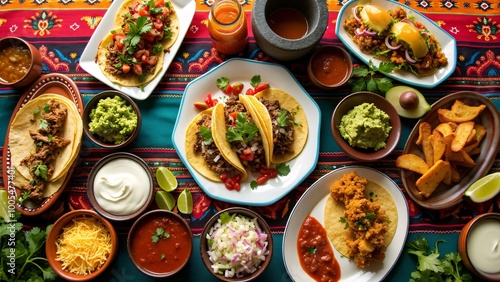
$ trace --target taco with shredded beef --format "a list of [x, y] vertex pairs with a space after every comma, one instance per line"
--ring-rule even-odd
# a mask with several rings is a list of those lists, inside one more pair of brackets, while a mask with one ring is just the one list
[[235, 153], [226, 142], [216, 144], [214, 136], [216, 135], [214, 127], [215, 117], [215, 112], [212, 107], [199, 113], [192, 121], [189, 125], [186, 131], [186, 135], [185, 144], [187, 160], [199, 173], [208, 179], [215, 182], [223, 182], [227, 185], [230, 181], [232, 185], [225, 186], [239, 191], [239, 185], [242, 180], [246, 179], [247, 173]]
[[[270, 165], [270, 156], [268, 140], [260, 122], [258, 122], [257, 117], [244, 95], [232, 96], [223, 104], [221, 102], [214, 107], [214, 140], [219, 148], [225, 148], [222, 152], [228, 160], [232, 160], [232, 162], [241, 162], [244, 168], [248, 169], [252, 172], [257, 172], [263, 168], [268, 168]], [[234, 152], [236, 156], [231, 153], [230, 157], [229, 152]], [[225, 145], [221, 144], [229, 144], [229, 148]]]
[[65, 97], [54, 94], [44, 94], [26, 103], [16, 114], [10, 127], [8, 147], [11, 153], [12, 168], [15, 173], [13, 181], [14, 185], [20, 189], [23, 194], [29, 194], [28, 198], [38, 200], [50, 196], [60, 188], [65, 177], [79, 152], [83, 130], [82, 121], [75, 104]]
[[308, 136], [308, 125], [306, 116], [304, 110], [295, 98], [289, 94], [279, 89], [270, 88], [260, 92], [253, 96], [244, 97], [250, 101], [255, 111], [262, 128], [266, 133], [272, 163], [283, 163], [291, 160], [300, 154], [306, 143]]

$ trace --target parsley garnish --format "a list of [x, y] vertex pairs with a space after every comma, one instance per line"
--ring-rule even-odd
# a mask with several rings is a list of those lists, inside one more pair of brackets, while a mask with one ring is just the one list
[[155, 44], [152, 49], [152, 54], [155, 55], [159, 55], [163, 50], [163, 46], [160, 44]]
[[312, 246], [308, 246], [307, 248], [307, 252], [310, 254], [316, 254], [317, 248]]
[[48, 178], [48, 169], [46, 165], [42, 164], [37, 164], [32, 168], [34, 172], [35, 176], [42, 178], [43, 180], [47, 180]]
[[254, 86], [254, 88], [258, 86], [261, 81], [261, 76], [259, 75], [254, 75], [251, 79], [250, 83], [253, 88]]
[[47, 134], [49, 135], [47, 136], [50, 142], [54, 142], [54, 139], [52, 135], [51, 134]]
[[211, 130], [204, 126], [200, 126], [199, 130], [203, 141], [207, 144], [211, 144], [213, 141], [212, 133]]
[[153, 243], [156, 243], [162, 238], [168, 239], [170, 236], [171, 235], [162, 228], [160, 227], [159, 226], [156, 230], [156, 234], [155, 232], [151, 237]]
[[43, 111], [46, 113], [50, 113], [50, 105], [47, 103], [45, 103], [44, 106]]
[[148, 23], [148, 17], [144, 16], [139, 16], [141, 17], [138, 17], [135, 23], [131, 21], [127, 22], [129, 29], [126, 33], [127, 36], [124, 40], [124, 44], [128, 45], [127, 51], [132, 54], [135, 50], [135, 46], [139, 43], [141, 39], [141, 35], [148, 32], [152, 27], [153, 25], [152, 23]]
[[346, 218], [342, 217], [341, 216], [339, 222], [344, 223], [344, 229], [347, 229], [349, 226], [349, 224]]
[[282, 108], [279, 113], [278, 116], [278, 127], [284, 127], [288, 125], [287, 110]]
[[220, 217], [221, 223], [221, 224], [225, 224], [229, 222], [231, 219], [231, 217], [229, 213], [227, 212], [223, 212], [222, 214], [221, 212], [219, 219]]
[[374, 65], [371, 59], [369, 63], [369, 68], [366, 68], [366, 66], [361, 66], [353, 69], [353, 83], [352, 92], [367, 91], [383, 94], [391, 88], [393, 87], [392, 81], [386, 77], [373, 77], [377, 71], [383, 73], [390, 73], [396, 66], [391, 62], [386, 62], [388, 61], [381, 62], [378, 68]]
[[230, 82], [228, 78], [226, 77], [221, 77], [217, 79], [216, 82], [217, 87], [223, 91], [226, 91], [227, 87], [228, 87]]
[[290, 166], [285, 163], [279, 163], [281, 164], [276, 164], [276, 170], [278, 175], [281, 176], [285, 176], [289, 174], [290, 172]]
[[257, 189], [259, 185], [256, 180], [252, 180], [254, 181], [251, 181], [250, 186], [252, 190]]
[[254, 138], [259, 132], [259, 130], [256, 124], [247, 120], [245, 113], [239, 112], [236, 117], [236, 123], [235, 127], [229, 128], [226, 134], [226, 139], [230, 142], [239, 141], [248, 142]]

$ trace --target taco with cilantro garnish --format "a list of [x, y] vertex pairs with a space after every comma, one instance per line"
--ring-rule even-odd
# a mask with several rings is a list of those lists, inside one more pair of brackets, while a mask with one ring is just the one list
[[251, 105], [244, 95], [231, 96], [224, 104], [220, 103], [214, 106], [214, 119], [213, 129], [214, 135], [213, 137], [215, 142], [227, 159], [233, 162], [241, 162], [244, 168], [248, 169], [252, 172], [257, 172], [270, 166], [270, 154], [268, 140], [261, 125], [256, 116]]
[[258, 120], [266, 134], [272, 163], [283, 163], [291, 160], [300, 154], [306, 143], [308, 136], [308, 127], [307, 118], [304, 110], [295, 98], [289, 94], [281, 90], [273, 88], [269, 88], [260, 92], [253, 96], [244, 97], [250, 101], [256, 113]]
[[228, 189], [233, 190], [239, 190], [240, 182], [247, 178], [247, 172], [239, 160], [235, 152], [231, 150], [229, 144], [222, 142], [222, 144], [216, 144], [214, 136], [215, 136], [214, 122], [216, 118], [214, 116], [215, 112], [212, 107], [199, 113], [192, 121], [189, 125], [186, 131], [186, 135], [185, 144], [187, 160], [199, 173], [208, 179], [215, 182], [223, 182]]

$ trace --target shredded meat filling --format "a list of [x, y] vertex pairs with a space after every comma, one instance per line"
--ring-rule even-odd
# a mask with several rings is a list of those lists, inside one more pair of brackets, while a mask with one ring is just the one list
[[[281, 108], [280, 104], [278, 100], [268, 100], [262, 97], [260, 100], [266, 108], [267, 108], [271, 118], [273, 139], [274, 148], [273, 149], [273, 154], [278, 155], [283, 155], [287, 153], [293, 153], [293, 149], [292, 145], [294, 141], [294, 133], [293, 118], [291, 113], [287, 109]], [[280, 125], [280, 114], [284, 116]]]

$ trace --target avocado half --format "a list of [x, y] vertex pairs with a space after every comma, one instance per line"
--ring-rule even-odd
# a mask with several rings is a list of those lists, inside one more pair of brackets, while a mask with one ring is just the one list
[[[407, 86], [395, 86], [387, 91], [385, 94], [385, 98], [392, 104], [398, 113], [401, 117], [410, 118], [419, 118], [426, 114], [431, 108], [429, 104], [422, 93], [415, 89]], [[413, 107], [408, 108], [404, 108], [400, 100], [401, 96], [411, 96], [415, 97], [414, 94], [418, 97], [412, 101]], [[414, 92], [412, 93], [406, 93], [408, 92]]]
[[391, 27], [390, 33], [395, 37], [397, 41], [402, 41], [406, 43], [413, 52], [414, 55], [417, 59], [425, 56], [428, 52], [428, 47], [424, 39], [421, 35], [418, 29], [412, 25], [408, 23], [402, 22], [396, 22]]
[[372, 30], [378, 33], [382, 32], [388, 28], [392, 21], [390, 14], [384, 9], [380, 7], [375, 5], [371, 5], [367, 4], [363, 8], [360, 13], [360, 17], [364, 24], [368, 26]]

